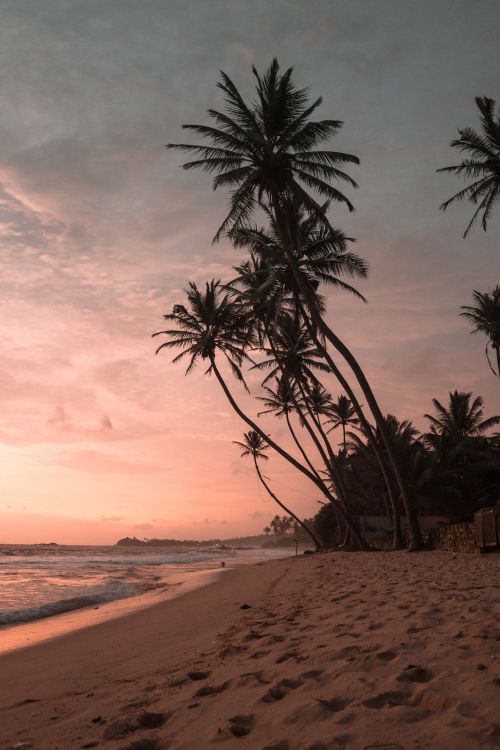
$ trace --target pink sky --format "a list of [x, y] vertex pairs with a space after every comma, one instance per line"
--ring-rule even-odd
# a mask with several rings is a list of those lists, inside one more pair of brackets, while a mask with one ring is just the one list
[[[215, 381], [198, 370], [185, 379], [182, 367], [170, 367], [168, 354], [155, 357], [150, 333], [162, 327], [161, 316], [180, 300], [187, 280], [228, 279], [240, 255], [227, 245], [211, 246], [211, 238], [225, 213], [225, 195], [212, 195], [208, 178], [179, 170], [180, 159], [162, 145], [182, 138], [181, 123], [205, 121], [204, 109], [221, 102], [214, 87], [221, 67], [249, 92], [251, 63], [264, 67], [273, 55], [296, 68], [298, 81], [324, 97], [323, 114], [346, 121], [336, 147], [359, 154], [363, 164], [352, 173], [362, 188], [353, 196], [356, 214], [335, 210], [334, 222], [358, 239], [356, 250], [370, 263], [370, 278], [359, 286], [370, 306], [336, 294], [330, 297], [330, 320], [360, 358], [384, 409], [424, 427], [432, 396], [445, 401], [449, 390], [467, 390], [484, 396], [487, 415], [500, 412], [499, 389], [484, 360], [484, 340], [470, 335], [458, 307], [471, 301], [472, 289], [486, 290], [498, 283], [500, 214], [493, 215], [488, 235], [476, 228], [465, 242], [461, 237], [471, 207], [455, 207], [444, 215], [437, 208], [460, 184], [434, 171], [457, 158], [447, 145], [459, 126], [477, 125], [474, 95], [500, 96], [497, 77], [498, 4], [490, 1], [417, 4], [386, 0], [378, 4], [312, 1], [306, 15], [300, 2], [200, 3], [172, 7], [169, 3], [77, 2], [66, 5], [50, 0], [42, 3], [7, 3], [2, 12], [0, 56], [4, 105], [0, 119], [1, 336], [3, 347], [0, 380], [0, 449], [1, 453], [0, 542], [112, 543], [122, 535], [208, 538], [260, 532], [277, 510], [259, 488], [251, 465], [241, 460], [233, 443], [245, 429], [229, 408]], [[275, 488], [300, 514], [311, 515], [317, 508], [315, 490], [276, 457], [265, 466]], [[283, 423], [272, 418], [263, 424], [287, 445]], [[252, 391], [258, 393], [258, 379], [251, 377]], [[250, 400], [232, 383], [245, 405]]]

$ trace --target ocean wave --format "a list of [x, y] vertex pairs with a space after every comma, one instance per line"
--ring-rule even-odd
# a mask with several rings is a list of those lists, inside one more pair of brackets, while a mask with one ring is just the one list
[[144, 554], [105, 555], [79, 556], [67, 554], [63, 555], [59, 554], [50, 557], [29, 555], [25, 556], [18, 555], [1, 560], [0, 566], [5, 569], [22, 565], [32, 567], [40, 565], [46, 568], [55, 567], [60, 565], [83, 566], [92, 569], [98, 569], [104, 566], [134, 565], [155, 566], [169, 564], [204, 562], [225, 557], [235, 557], [238, 553], [233, 550], [191, 550], [160, 554], [142, 553]]
[[132, 596], [155, 587], [155, 586], [142, 587], [142, 592], [135, 587], [118, 580], [111, 580], [98, 590], [93, 589], [81, 595], [65, 599], [61, 599], [38, 606], [0, 612], [0, 625], [11, 625], [40, 619], [67, 612]]

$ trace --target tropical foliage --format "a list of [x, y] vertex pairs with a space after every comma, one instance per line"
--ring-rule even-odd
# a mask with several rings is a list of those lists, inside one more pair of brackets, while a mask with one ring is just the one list
[[451, 147], [466, 153], [468, 158], [463, 159], [459, 164], [438, 169], [437, 171], [451, 173], [473, 181], [441, 205], [441, 209], [445, 210], [453, 203], [467, 199], [476, 207], [471, 219], [464, 232], [465, 237], [477, 219], [481, 214], [481, 227], [486, 231], [489, 218], [493, 207], [500, 199], [500, 110], [495, 116], [495, 101], [487, 97], [476, 97], [475, 101], [480, 113], [481, 127], [481, 133], [469, 127], [458, 130], [460, 137], [451, 141]]
[[[482, 400], [463, 393], [450, 394], [449, 407], [434, 399], [435, 415], [428, 415], [430, 432], [420, 435], [411, 423], [383, 413], [356, 357], [327, 322], [327, 292], [351, 294], [363, 304], [365, 298], [353, 284], [367, 277], [367, 263], [350, 249], [351, 239], [330, 223], [329, 213], [332, 202], [353, 211], [352, 201], [338, 187], [356, 188], [356, 184], [345, 169], [360, 162], [353, 154], [330, 150], [327, 142], [338, 134], [342, 123], [335, 119], [312, 120], [322, 99], [310, 100], [308, 90], [295, 86], [291, 69], [281, 73], [276, 59], [263, 75], [254, 70], [257, 96], [248, 104], [224, 72], [218, 85], [224, 96], [223, 110], [209, 109], [209, 124], [183, 126], [203, 142], [168, 145], [194, 157], [183, 168], [200, 169], [212, 176], [214, 189], [227, 189], [230, 208], [214, 239], [226, 238], [244, 257], [234, 267], [230, 281], [210, 280], [202, 288], [191, 281], [186, 291], [186, 300], [164, 316], [169, 326], [155, 334], [165, 337], [158, 349], [179, 350], [172, 362], [185, 361], [188, 373], [200, 362], [208, 375], [214, 375], [228, 402], [249, 429], [237, 444], [242, 456], [252, 459], [260, 484], [286, 514], [287, 522], [319, 544], [368, 548], [359, 525], [359, 515], [386, 512], [391, 521], [394, 548], [402, 547], [404, 515], [409, 548], [417, 549], [423, 544], [417, 514], [436, 508], [456, 517], [469, 517], [475, 508], [492, 498], [499, 486], [498, 438], [489, 434], [499, 418], [482, 419]], [[278, 456], [308, 479], [322, 506], [313, 524], [302, 521], [277, 494], [271, 481], [260, 468], [272, 454]], [[464, 312], [479, 330], [488, 335], [491, 348], [499, 354], [488, 300], [476, 298], [477, 306]], [[254, 416], [242, 408], [227, 377], [228, 373], [254, 395], [263, 408]], [[276, 440], [268, 428], [270, 416], [284, 420], [287, 436]], [[489, 193], [486, 217], [497, 194]], [[277, 528], [277, 521], [266, 528], [269, 534]]]
[[[475, 290], [473, 295], [475, 304], [472, 306], [462, 306], [463, 312], [460, 314], [467, 319], [473, 326], [472, 333], [482, 333], [486, 336], [488, 340], [486, 345], [485, 352], [490, 368], [494, 374], [500, 377], [500, 287], [498, 284], [491, 293], [482, 293]], [[496, 362], [496, 373], [489, 356], [490, 347], [493, 351]]]

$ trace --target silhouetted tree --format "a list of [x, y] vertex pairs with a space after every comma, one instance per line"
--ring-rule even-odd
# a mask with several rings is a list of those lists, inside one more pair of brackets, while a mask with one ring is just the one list
[[[259, 479], [261, 483], [267, 492], [278, 505], [305, 530], [314, 542], [316, 547], [321, 546], [312, 530], [307, 527], [276, 495], [271, 489], [269, 485], [266, 481], [259, 467], [259, 460], [264, 461], [268, 460], [267, 452], [268, 448], [267, 444], [256, 431], [251, 430], [245, 434], [243, 442], [237, 441], [232, 441], [242, 449], [241, 457], [251, 456]], [[287, 516], [285, 519], [285, 527], [282, 522], [282, 529], [289, 529], [289, 522]]]
[[169, 147], [192, 153], [197, 158], [184, 164], [185, 169], [199, 168], [213, 175], [213, 188], [226, 187], [230, 192], [230, 210], [216, 234], [216, 240], [224, 234], [233, 234], [246, 225], [255, 209], [265, 204], [272, 215], [288, 267], [293, 275], [297, 291], [302, 296], [305, 308], [319, 332], [346, 360], [357, 380], [382, 436], [407, 514], [410, 532], [410, 545], [413, 550], [421, 545], [420, 529], [390, 444], [382, 413], [364, 373], [353, 354], [327, 324], [322, 315], [322, 306], [316, 290], [301, 272], [297, 260], [300, 238], [298, 232], [298, 217], [302, 208], [333, 232], [326, 215], [326, 209], [307, 190], [312, 189], [324, 200], [341, 202], [353, 211], [351, 201], [331, 183], [340, 180], [356, 187], [354, 180], [340, 168], [345, 164], [356, 164], [360, 161], [352, 154], [318, 149], [321, 144], [336, 134], [342, 123], [336, 120], [311, 121], [310, 117], [321, 103], [321, 98], [310, 104], [307, 90], [297, 88], [292, 80], [292, 68], [281, 75], [277, 61], [273, 60], [272, 64], [262, 76], [254, 69], [257, 82], [257, 97], [252, 104], [247, 104], [230, 78], [224, 72], [218, 85], [225, 95], [225, 112], [209, 110], [213, 125], [187, 125], [183, 126], [208, 139], [209, 145], [185, 144], [169, 144]]
[[[462, 316], [467, 318], [473, 325], [473, 333], [481, 332], [489, 338], [486, 347], [485, 352], [490, 368], [494, 374], [500, 377], [500, 287], [498, 284], [491, 293], [481, 293], [475, 290], [473, 296], [476, 304], [473, 306], [462, 306]], [[497, 370], [496, 373], [490, 361], [488, 350], [490, 346], [495, 354]]]
[[473, 179], [472, 183], [455, 194], [441, 205], [441, 210], [446, 210], [452, 203], [467, 199], [477, 207], [464, 233], [464, 238], [482, 211], [481, 225], [485, 231], [492, 208], [499, 199], [500, 195], [500, 113], [495, 116], [495, 100], [485, 97], [476, 97], [475, 101], [480, 113], [481, 127], [481, 133], [469, 127], [458, 130], [460, 137], [451, 141], [451, 147], [467, 153], [469, 158], [465, 158], [460, 164], [438, 169], [437, 172], [447, 172]]

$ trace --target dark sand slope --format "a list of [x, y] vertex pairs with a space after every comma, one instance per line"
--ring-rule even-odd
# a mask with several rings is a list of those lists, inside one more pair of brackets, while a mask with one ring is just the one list
[[[230, 571], [206, 587], [151, 608], [0, 658], [0, 747], [41, 750], [69, 750], [95, 747], [116, 750], [188, 750], [215, 747], [248, 750], [398, 750], [447, 747], [459, 750], [500, 748], [500, 557], [435, 553], [336, 554], [275, 561]], [[244, 601], [252, 605], [251, 609], [239, 610]]]

